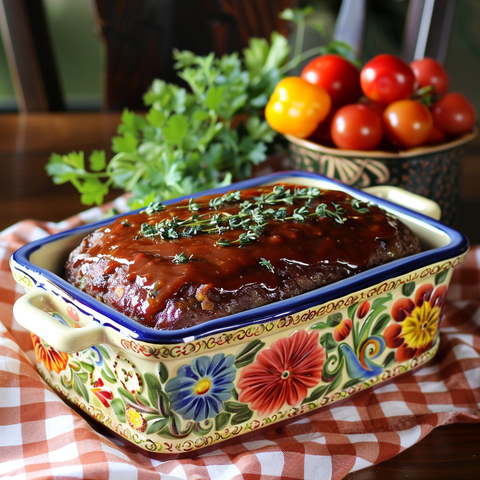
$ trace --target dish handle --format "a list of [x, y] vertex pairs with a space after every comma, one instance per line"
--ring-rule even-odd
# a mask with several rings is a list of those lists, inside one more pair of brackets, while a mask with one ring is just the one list
[[98, 344], [102, 343], [106, 343], [106, 336], [105, 327], [94, 321], [83, 327], [79, 328], [73, 328], [64, 324], [41, 308], [40, 306], [50, 303], [53, 304], [52, 299], [53, 293], [49, 292], [37, 287], [35, 287], [17, 300], [13, 307], [13, 313], [15, 318], [19, 324], [46, 342], [52, 347], [64, 353], [71, 353], [81, 351]]
[[362, 190], [370, 194], [410, 209], [416, 212], [430, 217], [436, 220], [440, 220], [442, 213], [439, 204], [434, 201], [414, 193], [408, 191], [398, 187], [386, 185], [381, 185], [364, 188]]

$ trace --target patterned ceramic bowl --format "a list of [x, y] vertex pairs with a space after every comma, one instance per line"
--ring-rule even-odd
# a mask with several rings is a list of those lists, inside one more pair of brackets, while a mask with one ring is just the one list
[[316, 143], [287, 135], [293, 168], [306, 171], [318, 172], [331, 178], [335, 178], [348, 185], [360, 188], [379, 185], [393, 185], [433, 200], [440, 205], [442, 212], [442, 222], [452, 226], [455, 215], [459, 192], [459, 181], [464, 145], [474, 139], [478, 132], [476, 130], [457, 139], [441, 145], [414, 148], [397, 153], [378, 151], [363, 151], [343, 150], [325, 147]]
[[[84, 236], [110, 220], [70, 230], [29, 244], [12, 255], [11, 266], [15, 279], [29, 291], [15, 303], [14, 312], [17, 321], [30, 331], [41, 376], [61, 397], [132, 446], [155, 458], [190, 455], [220, 446], [225, 442], [278, 424], [337, 401], [411, 370], [432, 358], [438, 348], [440, 323], [453, 267], [461, 263], [468, 249], [468, 240], [452, 229], [426, 216], [313, 173], [284, 172], [246, 181], [229, 188], [237, 189], [282, 181], [296, 184], [343, 190], [364, 201], [374, 202], [402, 219], [421, 239], [422, 253], [381, 266], [297, 297], [178, 331], [159, 331], [144, 327], [76, 289], [61, 278], [65, 258]], [[393, 188], [394, 193], [402, 203], [412, 203], [423, 209], [428, 202]]]

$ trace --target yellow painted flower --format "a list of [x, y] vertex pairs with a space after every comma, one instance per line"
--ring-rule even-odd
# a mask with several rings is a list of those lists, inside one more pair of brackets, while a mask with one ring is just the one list
[[415, 308], [408, 317], [404, 319], [401, 325], [401, 336], [410, 347], [415, 349], [420, 348], [430, 343], [434, 338], [437, 331], [438, 323], [440, 315], [440, 308], [437, 306], [432, 306], [429, 302], [425, 302], [420, 306]]
[[397, 349], [395, 354], [397, 361], [404, 362], [414, 357], [418, 357], [431, 348], [436, 337], [445, 305], [447, 290], [446, 285], [442, 284], [435, 287], [431, 284], [425, 284], [418, 287], [413, 298], [402, 297], [395, 302], [392, 307], [392, 318], [397, 322], [388, 326], [383, 333], [387, 347]]
[[44, 364], [48, 371], [54, 370], [57, 374], [66, 369], [68, 364], [69, 358], [68, 354], [59, 351], [49, 345], [36, 335], [31, 332], [31, 336], [37, 361]]
[[126, 407], [126, 418], [128, 423], [130, 427], [138, 431], [143, 432], [147, 429], [147, 423], [145, 419], [140, 412], [139, 412], [134, 408], [128, 405]]

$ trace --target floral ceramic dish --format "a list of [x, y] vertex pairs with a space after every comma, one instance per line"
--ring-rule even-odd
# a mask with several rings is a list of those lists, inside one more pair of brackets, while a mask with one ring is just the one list
[[[208, 447], [217, 448], [228, 440], [234, 440], [327, 405], [411, 370], [432, 358], [438, 348], [440, 323], [453, 267], [461, 263], [468, 249], [468, 241], [463, 235], [426, 216], [314, 173], [284, 172], [246, 181], [215, 192], [281, 182], [343, 190], [362, 200], [374, 202], [397, 216], [420, 237], [422, 253], [381, 266], [300, 296], [178, 331], [159, 331], [144, 327], [76, 289], [61, 278], [62, 268], [67, 255], [87, 233], [109, 222], [105, 221], [71, 230], [29, 244], [12, 255], [11, 264], [14, 278], [29, 291], [15, 303], [14, 313], [19, 323], [30, 330], [40, 373], [45, 381], [63, 398], [143, 453], [160, 459], [203, 452]], [[423, 210], [430, 202], [406, 193], [401, 200]]]

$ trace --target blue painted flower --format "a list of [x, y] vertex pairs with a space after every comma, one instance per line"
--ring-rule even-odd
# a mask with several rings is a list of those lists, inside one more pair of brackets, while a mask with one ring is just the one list
[[189, 365], [184, 365], [179, 368], [176, 377], [168, 381], [164, 389], [169, 395], [171, 408], [178, 413], [185, 419], [197, 421], [202, 421], [213, 417], [223, 410], [223, 402], [231, 398], [234, 386], [233, 382], [236, 375], [236, 370], [233, 366], [234, 355], [217, 354], [213, 357], [205, 356], [197, 358]]

